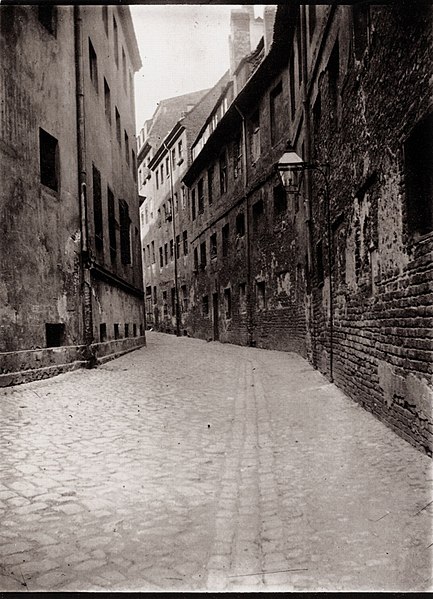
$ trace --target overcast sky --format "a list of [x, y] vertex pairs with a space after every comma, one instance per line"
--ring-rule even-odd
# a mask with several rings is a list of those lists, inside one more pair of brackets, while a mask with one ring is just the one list
[[[233, 8], [240, 8], [240, 5], [132, 5], [130, 7], [143, 65], [142, 69], [135, 75], [136, 115], [137, 134], [143, 125], [144, 121], [152, 116], [159, 100], [212, 87], [229, 67], [229, 57], [228, 38], [230, 31], [230, 13]], [[264, 5], [255, 5], [255, 16], [263, 16]]]

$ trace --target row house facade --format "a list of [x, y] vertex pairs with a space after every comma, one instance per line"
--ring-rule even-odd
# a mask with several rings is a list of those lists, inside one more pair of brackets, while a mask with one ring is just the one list
[[[190, 247], [186, 285], [190, 289], [188, 313], [183, 325], [188, 335], [258, 347], [297, 351], [350, 396], [416, 446], [431, 455], [432, 444], [433, 320], [432, 118], [430, 60], [432, 46], [431, 7], [424, 4], [410, 10], [398, 5], [290, 5], [278, 5], [271, 43], [267, 34], [249, 60], [240, 65], [233, 100], [213, 129], [211, 114], [192, 147], [192, 162], [183, 179], [189, 190], [190, 205], [187, 232]], [[291, 187], [277, 169], [287, 149], [296, 151], [305, 167], [294, 176]]]
[[97, 363], [144, 344], [144, 317], [138, 198], [136, 180], [134, 73], [142, 66], [128, 6], [2, 6], [0, 14], [2, 124], [0, 209], [2, 226], [0, 245], [0, 330], [0, 384], [5, 385], [48, 376], [64, 370]]

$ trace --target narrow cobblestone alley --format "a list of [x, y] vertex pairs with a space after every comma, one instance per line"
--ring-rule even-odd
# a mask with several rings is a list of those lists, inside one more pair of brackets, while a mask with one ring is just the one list
[[148, 346], [93, 370], [83, 370], [1, 391], [0, 418], [0, 590], [228, 590], [431, 590], [431, 461], [345, 396], [296, 354], [239, 347], [149, 332]]

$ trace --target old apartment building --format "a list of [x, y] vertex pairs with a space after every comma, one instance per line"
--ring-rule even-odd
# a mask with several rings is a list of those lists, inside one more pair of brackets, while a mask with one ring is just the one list
[[136, 181], [135, 119], [133, 78], [141, 63], [128, 7], [35, 5], [1, 7], [1, 152], [0, 319], [0, 386], [52, 375], [63, 370], [99, 362], [145, 343], [138, 200]]
[[[432, 333], [433, 264], [431, 52], [432, 48], [431, 7], [424, 4], [407, 10], [397, 5], [302, 5], [294, 3], [278, 6], [276, 14], [266, 7], [263, 38], [240, 61], [232, 60], [233, 95], [222, 112], [219, 97], [191, 148], [191, 163], [182, 180], [189, 189], [188, 220], [183, 221], [189, 245], [183, 282], [188, 299], [182, 314], [182, 330], [192, 336], [260, 347], [297, 351], [350, 396], [416, 446], [430, 454], [432, 447], [433, 350]], [[249, 47], [247, 19], [243, 14], [236, 23], [236, 40]], [[298, 169], [286, 162], [296, 152]], [[161, 260], [165, 267], [164, 246]]]

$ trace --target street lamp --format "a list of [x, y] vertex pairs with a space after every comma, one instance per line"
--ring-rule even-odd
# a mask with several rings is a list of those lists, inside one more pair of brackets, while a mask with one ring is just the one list
[[330, 214], [329, 172], [329, 163], [306, 162], [297, 154], [293, 148], [288, 147], [275, 166], [280, 177], [282, 184], [288, 193], [298, 193], [302, 179], [300, 174], [307, 170], [313, 170], [319, 172], [323, 178], [324, 184], [324, 194], [326, 209], [327, 236], [329, 288], [329, 301], [330, 309], [329, 332], [330, 351], [329, 352], [329, 377], [331, 382], [333, 382], [333, 295], [332, 272], [332, 238]]

